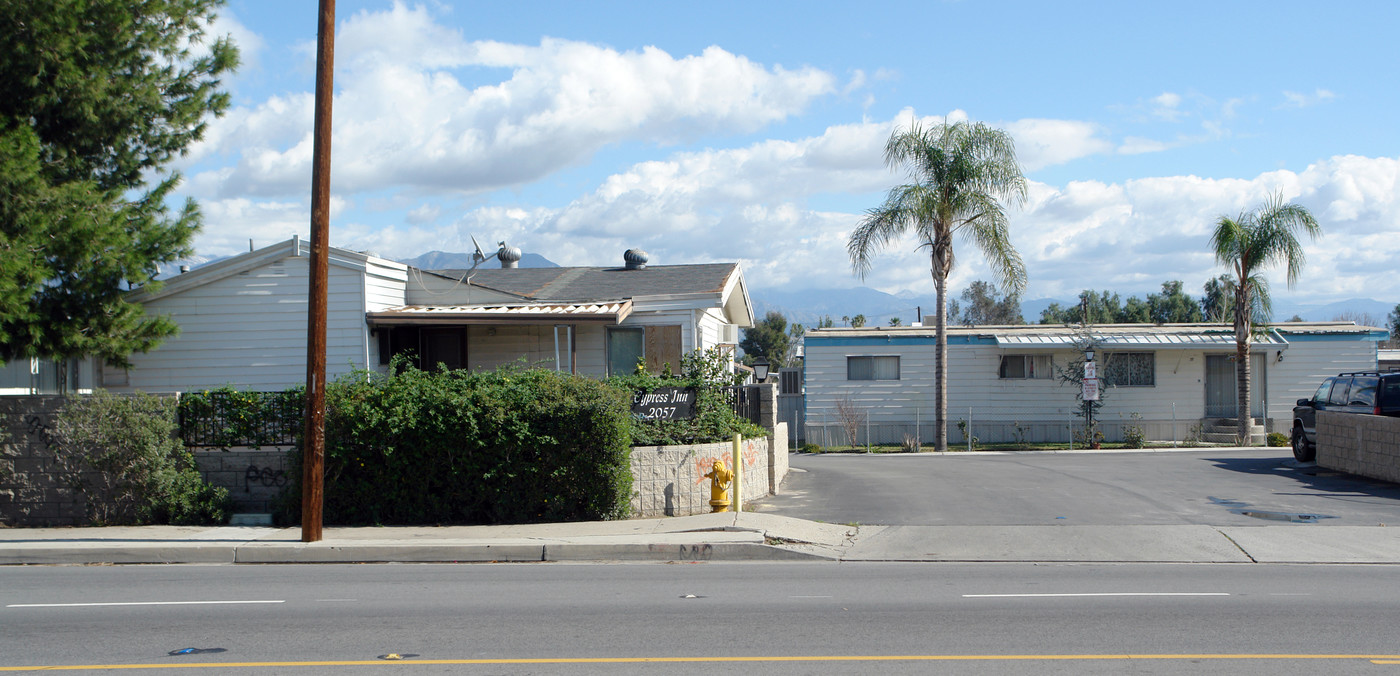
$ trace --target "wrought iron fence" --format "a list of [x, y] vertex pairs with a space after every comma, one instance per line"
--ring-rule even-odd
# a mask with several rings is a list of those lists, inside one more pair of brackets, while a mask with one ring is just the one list
[[744, 386], [724, 387], [725, 395], [735, 415], [755, 424], [761, 424], [760, 407], [760, 399], [756, 392]]
[[217, 390], [202, 392], [186, 393], [181, 396], [178, 409], [180, 437], [186, 447], [285, 446], [295, 445], [301, 433], [304, 419], [302, 394], [298, 391], [282, 392], [267, 392]]

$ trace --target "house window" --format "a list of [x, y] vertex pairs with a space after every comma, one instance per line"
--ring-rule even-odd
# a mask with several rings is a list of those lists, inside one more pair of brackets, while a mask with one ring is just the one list
[[848, 380], [896, 380], [900, 379], [899, 370], [899, 356], [853, 356], [847, 358]]
[[1121, 387], [1155, 387], [1155, 353], [1147, 352], [1135, 353], [1111, 353], [1106, 356], [1103, 377], [1106, 384]]
[[1049, 379], [1053, 376], [1052, 360], [1050, 355], [1002, 355], [999, 373], [999, 377], [1003, 379]]
[[638, 361], [645, 357], [645, 332], [643, 328], [609, 328], [607, 332], [607, 367], [609, 376], [625, 375], [633, 373], [636, 369]]

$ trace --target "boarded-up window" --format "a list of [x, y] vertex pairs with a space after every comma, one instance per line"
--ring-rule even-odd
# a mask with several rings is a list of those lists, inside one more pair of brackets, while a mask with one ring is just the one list
[[670, 364], [670, 371], [675, 374], [679, 374], [681, 370], [681, 325], [668, 325], [666, 326], [645, 326], [645, 346], [644, 353], [648, 371], [655, 373], [659, 373], [663, 371], [666, 364]]

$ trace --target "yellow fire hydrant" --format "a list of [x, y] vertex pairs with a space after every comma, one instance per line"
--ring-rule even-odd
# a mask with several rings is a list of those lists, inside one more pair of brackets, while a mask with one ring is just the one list
[[728, 487], [734, 475], [728, 470], [722, 459], [716, 459], [710, 472], [703, 475], [711, 479], [711, 498], [709, 502], [712, 508], [712, 512], [728, 512], [731, 504]]

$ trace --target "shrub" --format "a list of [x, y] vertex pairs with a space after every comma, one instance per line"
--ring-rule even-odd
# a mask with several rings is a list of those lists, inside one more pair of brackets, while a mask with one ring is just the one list
[[1271, 447], [1285, 447], [1291, 445], [1291, 441], [1288, 435], [1277, 432], [1271, 432], [1266, 436], [1267, 445]]
[[[494, 372], [422, 371], [399, 360], [386, 376], [362, 371], [337, 379], [326, 390], [325, 479], [323, 518], [326, 523], [510, 523], [625, 518], [631, 494], [630, 442], [632, 425], [627, 399], [619, 389], [583, 377], [511, 366]], [[283, 514], [294, 520], [299, 508], [301, 470], [298, 466], [292, 473]]]
[[820, 445], [812, 443], [804, 443], [801, 447], [801, 452], [806, 453], [814, 454], [823, 452], [823, 449]]
[[190, 524], [223, 523], [232, 507], [226, 490], [206, 483], [195, 468], [193, 457], [176, 437], [175, 400], [140, 394], [122, 397], [98, 390], [95, 394], [69, 398], [55, 418], [54, 432], [60, 470], [68, 476], [70, 485], [85, 498], [90, 520], [96, 524], [142, 524], [151, 523]]
[[1127, 448], [1139, 449], [1145, 447], [1146, 436], [1144, 431], [1140, 424], [1142, 418], [1140, 414], [1135, 412], [1131, 414], [1132, 423], [1123, 428], [1123, 433], [1124, 443]]
[[727, 394], [729, 388], [737, 387], [744, 376], [730, 372], [728, 354], [716, 347], [704, 352], [693, 351], [682, 358], [682, 366], [680, 375], [672, 375], [667, 371], [660, 375], [648, 374], [640, 363], [635, 373], [609, 378], [607, 382], [618, 389], [629, 399], [636, 391], [650, 391], [660, 387], [690, 387], [696, 389], [695, 418], [688, 420], [636, 420], [632, 428], [632, 446], [652, 446], [704, 443], [729, 441], [736, 432], [747, 438], [765, 437], [767, 431], [735, 414]]

